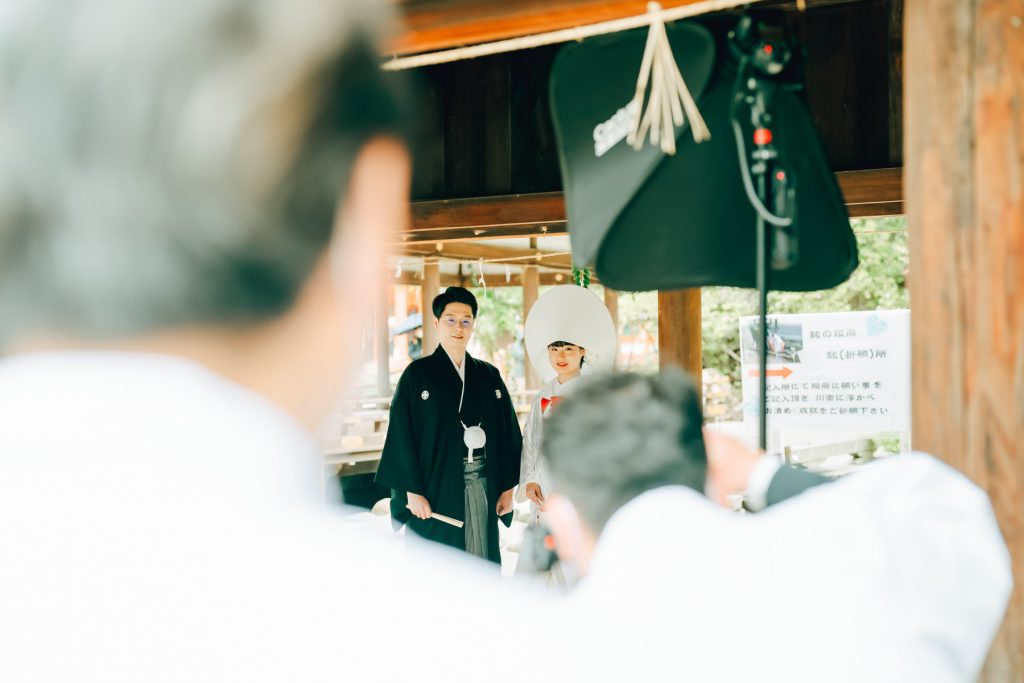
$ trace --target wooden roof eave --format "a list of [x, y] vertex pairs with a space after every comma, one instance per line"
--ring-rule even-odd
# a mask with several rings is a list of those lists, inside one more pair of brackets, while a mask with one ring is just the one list
[[[401, 7], [405, 29], [385, 46], [385, 53], [397, 56], [414, 54], [544, 33], [644, 14], [647, 10], [647, 0], [619, 0], [610, 2], [597, 0], [405, 0]], [[660, 0], [664, 9], [696, 4], [705, 0]]]
[[[397, 57], [512, 39], [570, 29], [642, 15], [647, 12], [647, 0], [401, 0], [400, 6], [403, 22], [402, 30], [384, 45], [386, 55]], [[694, 15], [735, 10], [726, 3], [714, 0], [659, 0], [664, 10], [688, 6], [705, 5], [694, 8]], [[748, 0], [745, 4], [762, 4], [767, 7], [795, 10], [801, 5], [795, 0]], [[856, 3], [865, 0], [805, 0], [807, 8]]]
[[[541, 193], [413, 202], [411, 228], [401, 234], [401, 245], [411, 254], [418, 243], [441, 243], [453, 241], [471, 241], [519, 237], [539, 237], [567, 233], [564, 198], [561, 192]], [[850, 216], [858, 218], [903, 214], [903, 168], [893, 168], [838, 172], [836, 176]]]

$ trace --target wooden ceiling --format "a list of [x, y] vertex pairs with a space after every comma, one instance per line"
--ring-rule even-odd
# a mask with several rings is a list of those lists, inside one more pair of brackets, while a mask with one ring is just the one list
[[[550, 46], [408, 71], [418, 90], [414, 159], [413, 229], [403, 236], [403, 244], [565, 233], [561, 178], [548, 102], [548, 82], [552, 62], [561, 46]], [[780, 15], [804, 44], [807, 106], [820, 134], [829, 164], [837, 174], [851, 217], [902, 214], [902, 0], [809, 0], [806, 13], [785, 11]], [[395, 53], [421, 52], [551, 30], [643, 13], [647, 4], [641, 0], [599, 2], [592, 0], [405, 0], [401, 4], [408, 30], [392, 44]], [[713, 31], [722, 32], [732, 25], [732, 17], [716, 15], [705, 20]], [[757, 7], [794, 9], [795, 0], [768, 0]], [[689, 4], [697, 0], [664, 0], [665, 8]]]

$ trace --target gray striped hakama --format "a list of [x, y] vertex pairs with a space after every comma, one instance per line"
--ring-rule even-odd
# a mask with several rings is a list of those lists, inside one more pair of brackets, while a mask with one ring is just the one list
[[488, 521], [487, 480], [484, 474], [484, 459], [477, 457], [472, 463], [464, 462], [465, 508], [465, 515], [464, 526], [466, 551], [473, 555], [486, 559], [488, 543]]

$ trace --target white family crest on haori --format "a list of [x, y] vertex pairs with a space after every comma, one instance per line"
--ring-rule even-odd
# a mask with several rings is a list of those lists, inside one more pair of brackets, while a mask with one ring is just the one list
[[495, 390], [495, 393], [496, 399], [501, 399], [501, 391], [499, 390]]
[[617, 346], [617, 335], [610, 313], [600, 298], [589, 289], [575, 285], [555, 286], [543, 294], [532, 307], [525, 323], [525, 340], [528, 356], [538, 374], [546, 382], [554, 378], [556, 373], [548, 361], [547, 346], [553, 342], [562, 341], [580, 346], [586, 350], [584, 370], [612, 370]]
[[421, 395], [420, 396], [422, 400], [427, 400], [429, 397], [429, 391], [425, 390], [421, 393]]

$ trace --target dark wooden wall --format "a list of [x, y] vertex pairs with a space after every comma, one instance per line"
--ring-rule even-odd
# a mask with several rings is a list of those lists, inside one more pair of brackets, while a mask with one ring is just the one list
[[809, 110], [821, 134], [829, 161], [835, 171], [902, 166], [902, 88], [901, 65], [902, 43], [902, 0], [870, 0], [862, 3], [817, 8], [802, 14], [789, 14], [795, 31], [805, 46], [807, 57], [805, 64]]
[[[559, 45], [416, 70], [412, 75], [418, 92], [416, 126], [420, 147], [415, 151], [414, 200], [475, 197], [557, 191], [561, 184], [547, 94], [551, 65]], [[785, 11], [785, 20], [806, 47], [807, 104], [821, 134], [833, 171], [885, 168], [902, 165], [902, 0], [863, 0], [859, 2], [813, 7], [805, 12]], [[729, 16], [711, 19], [712, 30], [723, 31], [732, 23]]]

